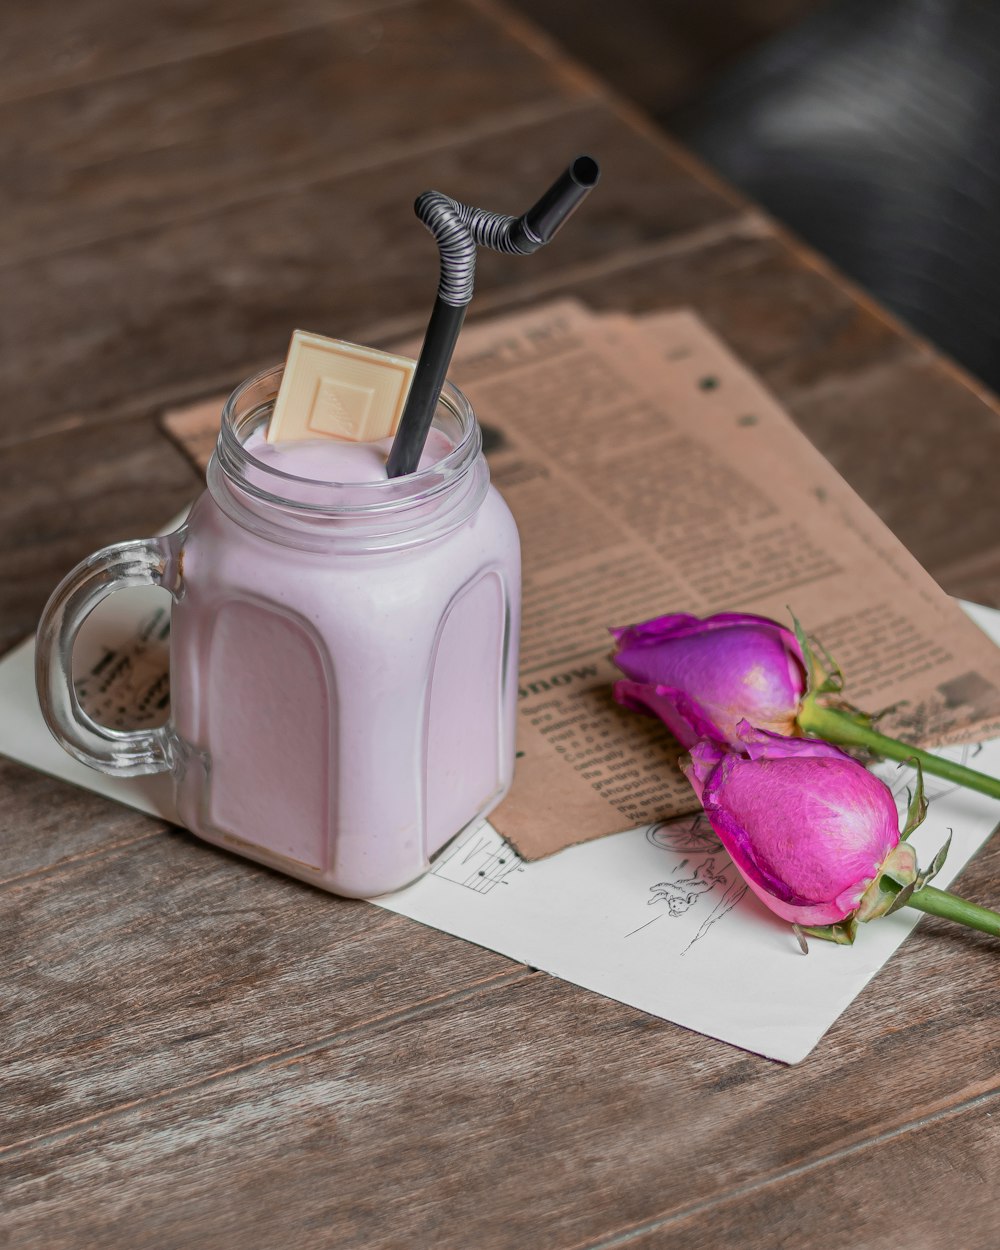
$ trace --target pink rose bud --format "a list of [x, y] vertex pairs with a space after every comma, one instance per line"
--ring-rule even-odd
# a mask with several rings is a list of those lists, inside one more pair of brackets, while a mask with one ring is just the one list
[[748, 614], [722, 613], [703, 619], [684, 614], [667, 615], [633, 626], [610, 629], [617, 643], [613, 660], [627, 678], [615, 683], [614, 696], [621, 705], [659, 717], [687, 749], [703, 737], [739, 748], [737, 725], [743, 719], [758, 727], [784, 734], [794, 734], [800, 700], [806, 691], [807, 679], [802, 653], [794, 634], [771, 619]]
[[[743, 721], [737, 734], [742, 755], [705, 739], [694, 746], [684, 769], [723, 845], [752, 890], [772, 912], [800, 926], [833, 926], [860, 911], [859, 920], [884, 912], [876, 882], [887, 868], [904, 882], [916, 877], [916, 861], [910, 844], [901, 841], [896, 804], [887, 786], [837, 747], [815, 739], [789, 738], [756, 730]], [[871, 887], [865, 910], [860, 905]]]

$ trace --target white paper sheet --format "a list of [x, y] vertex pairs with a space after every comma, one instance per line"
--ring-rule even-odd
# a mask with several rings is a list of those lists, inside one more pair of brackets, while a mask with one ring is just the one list
[[[568, 849], [548, 859], [525, 864], [489, 825], [468, 833], [441, 853], [429, 875], [404, 891], [374, 901], [378, 905], [496, 951], [605, 996], [743, 1048], [792, 1064], [802, 1060], [912, 930], [920, 915], [909, 908], [862, 928], [853, 948], [812, 941], [808, 957], [801, 955], [789, 926], [774, 917], [748, 893], [704, 820], [688, 818], [619, 834]], [[169, 783], [163, 776], [116, 782], [75, 762], [54, 743], [42, 722], [33, 686], [33, 643], [28, 641], [0, 662], [0, 753], [150, 813], [172, 819]], [[928, 777], [929, 816], [912, 840], [925, 864], [952, 830], [952, 850], [936, 884], [945, 889], [997, 825], [1000, 813], [997, 802]], [[132, 591], [114, 596], [93, 616], [81, 638], [78, 669], [89, 670], [104, 651], [134, 640], [138, 624], [164, 608], [156, 592]], [[1000, 773], [1000, 739], [983, 745], [949, 748], [947, 753], [989, 773]], [[1000, 642], [1000, 612], [963, 604], [975, 623]], [[904, 805], [908, 771], [889, 764], [880, 770]]]

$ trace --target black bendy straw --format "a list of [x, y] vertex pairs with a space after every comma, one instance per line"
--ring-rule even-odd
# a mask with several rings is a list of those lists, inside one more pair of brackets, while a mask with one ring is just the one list
[[441, 268], [437, 295], [387, 464], [389, 479], [414, 472], [418, 466], [467, 308], [473, 296], [477, 245], [510, 254], [530, 254], [549, 242], [599, 180], [599, 166], [593, 158], [581, 154], [532, 207], [519, 219], [464, 205], [436, 191], [423, 192], [415, 202], [416, 216], [433, 233], [439, 247]]

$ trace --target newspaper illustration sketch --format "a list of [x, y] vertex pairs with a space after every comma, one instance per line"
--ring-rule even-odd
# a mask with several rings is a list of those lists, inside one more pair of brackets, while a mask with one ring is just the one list
[[[680, 920], [692, 913], [685, 925], [691, 935], [678, 953], [683, 956], [698, 942], [743, 898], [747, 888], [704, 816], [700, 814], [676, 822], [663, 821], [630, 834], [677, 859], [671, 873], [648, 887], [647, 907], [656, 907], [657, 913], [624, 935], [627, 939], [664, 918]], [[429, 874], [484, 896], [490, 894], [498, 886], [507, 886], [527, 870], [524, 859], [489, 825], [468, 832], [444, 850]]]
[[489, 894], [497, 885], [508, 885], [513, 874], [524, 872], [524, 860], [491, 828], [487, 826], [471, 831], [447, 848], [431, 870], [433, 875], [481, 894]]
[[[674, 919], [685, 916], [693, 907], [698, 907], [701, 921], [694, 935], [680, 952], [683, 956], [699, 941], [744, 897], [747, 887], [730, 860], [717, 836], [701, 812], [682, 821], [659, 822], [646, 829], [646, 840], [656, 848], [684, 856], [674, 869], [672, 876], [649, 887], [651, 896], [646, 905], [660, 907], [658, 914], [626, 934], [626, 938], [648, 928], [663, 917]], [[693, 857], [698, 860], [692, 868]]]

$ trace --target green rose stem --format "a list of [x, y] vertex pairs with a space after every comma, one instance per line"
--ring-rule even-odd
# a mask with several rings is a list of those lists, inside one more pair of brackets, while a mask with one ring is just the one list
[[[880, 756], [906, 763], [917, 759], [926, 772], [942, 777], [957, 784], [1000, 799], [1000, 780], [882, 734], [847, 711], [823, 706], [808, 694], [802, 701], [797, 716], [797, 724], [806, 736], [820, 738], [838, 745], [863, 747]], [[997, 932], [995, 928], [986, 931]]]
[[928, 914], [939, 916], [1000, 938], [1000, 913], [987, 909], [931, 886], [925, 886], [911, 894], [906, 904]]

